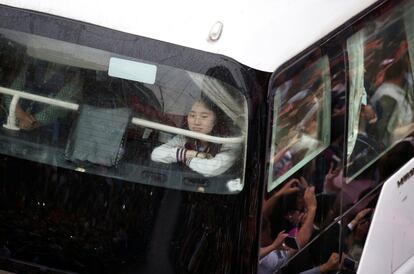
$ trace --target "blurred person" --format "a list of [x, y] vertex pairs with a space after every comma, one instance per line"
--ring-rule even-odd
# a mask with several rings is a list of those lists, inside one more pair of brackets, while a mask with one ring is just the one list
[[[333, 252], [325, 263], [306, 271], [299, 273], [302, 274], [321, 274], [328, 273], [331, 271], [337, 270], [339, 269], [341, 264], [341, 260], [339, 254], [335, 252]], [[342, 259], [343, 261], [344, 256], [343, 254]]]
[[[297, 250], [289, 249], [283, 243], [283, 242], [289, 234], [284, 231], [280, 231], [276, 239], [272, 240], [271, 235], [272, 233], [269, 219], [278, 200], [283, 196], [296, 193], [300, 191], [300, 181], [296, 179], [292, 179], [286, 183], [283, 187], [268, 199], [269, 200], [264, 201], [263, 210], [262, 232], [261, 236], [260, 245], [258, 273], [262, 274], [271, 273], [278, 273], [284, 265], [285, 266], [290, 256], [297, 252]], [[306, 208], [307, 211], [301, 226], [297, 233], [296, 238], [299, 248], [305, 246], [310, 239], [313, 231], [313, 222], [315, 217], [317, 205], [314, 191], [314, 187], [307, 187], [304, 192], [303, 197]]]
[[[60, 100], [70, 102], [78, 101], [82, 85], [82, 82], [80, 69], [59, 64], [31, 58], [27, 57], [22, 65], [18, 74], [9, 87], [13, 89], [26, 92], [45, 97], [50, 97]], [[63, 108], [25, 99], [21, 99], [16, 106], [15, 114], [17, 119], [18, 128], [25, 130], [32, 130], [44, 125], [51, 124], [60, 118], [66, 117], [71, 112]], [[8, 109], [12, 100], [12, 96], [6, 95], [4, 105]]]
[[361, 257], [366, 238], [368, 233], [373, 213], [373, 208], [367, 208], [362, 210], [361, 210], [347, 226], [349, 230], [349, 234], [346, 239], [346, 243], [348, 248], [348, 254], [353, 260], [359, 261]]
[[397, 128], [405, 126], [413, 122], [413, 109], [414, 105], [412, 95], [407, 92], [403, 89], [405, 81], [405, 75], [406, 69], [402, 61], [392, 64], [386, 71], [384, 77], [384, 81], [375, 92], [370, 101], [376, 107], [379, 118], [377, 123], [376, 132], [377, 139], [382, 141], [383, 144], [388, 147], [395, 141], [394, 132]]

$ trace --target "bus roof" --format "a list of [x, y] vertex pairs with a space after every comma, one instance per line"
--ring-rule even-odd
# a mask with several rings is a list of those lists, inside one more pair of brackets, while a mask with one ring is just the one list
[[[355, 15], [375, 2], [376, 0], [262, 0], [249, 1], [245, 0], [213, 0], [201, 2], [186, 0], [169, 1], [165, 0], [138, 1], [132, 0], [113, 1], [107, 0], [73, 0], [63, 5], [61, 1], [49, 0], [0, 0], [1, 4], [52, 14], [94, 24], [129, 33], [172, 43], [209, 52], [221, 54], [228, 56], [247, 66], [264, 71], [272, 72], [289, 59], [339, 26]], [[208, 39], [211, 29], [219, 20], [223, 25], [221, 37], [216, 42]]]

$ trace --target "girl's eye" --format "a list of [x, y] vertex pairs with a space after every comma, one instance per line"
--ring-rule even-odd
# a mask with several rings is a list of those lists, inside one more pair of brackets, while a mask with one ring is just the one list
[[203, 115], [200, 117], [204, 119], [208, 118], [208, 115]]

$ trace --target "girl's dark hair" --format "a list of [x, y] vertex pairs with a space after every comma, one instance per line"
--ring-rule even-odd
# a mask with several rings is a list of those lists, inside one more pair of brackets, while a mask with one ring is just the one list
[[228, 136], [230, 135], [229, 128], [230, 124], [229, 123], [229, 119], [221, 109], [213, 102], [207, 97], [203, 94], [197, 102], [199, 102], [203, 104], [206, 108], [210, 110], [214, 113], [216, 117], [215, 124], [212, 130], [211, 135], [220, 136]]
[[[211, 135], [216, 136], [229, 136], [230, 132], [229, 130], [230, 126], [229, 119], [220, 108], [205, 95], [201, 95], [200, 99], [195, 102], [201, 102], [204, 106], [215, 114], [215, 124], [212, 130]], [[213, 157], [219, 152], [221, 148], [221, 144], [210, 143], [209, 146], [210, 149], [209, 152]], [[196, 150], [197, 139], [188, 138], [185, 146], [187, 149]]]

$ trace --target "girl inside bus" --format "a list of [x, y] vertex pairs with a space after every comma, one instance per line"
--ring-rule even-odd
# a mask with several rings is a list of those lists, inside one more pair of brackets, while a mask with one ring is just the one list
[[[151, 155], [151, 159], [156, 162], [167, 163], [180, 163], [201, 174], [206, 177], [216, 176], [222, 174], [232, 167], [235, 162], [240, 146], [236, 144], [217, 144], [177, 135], [166, 143], [154, 149]], [[187, 116], [187, 121], [189, 130], [203, 134], [207, 134], [215, 136], [226, 136], [226, 131], [229, 127], [225, 121], [227, 120], [224, 113], [212, 102], [208, 98], [202, 97], [192, 105], [191, 109]]]

